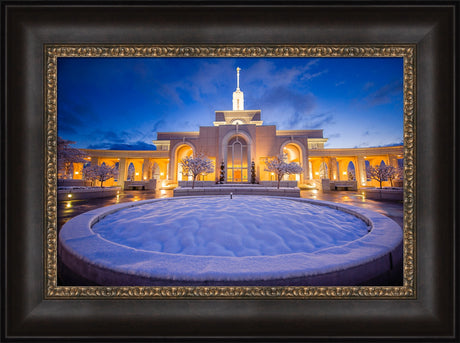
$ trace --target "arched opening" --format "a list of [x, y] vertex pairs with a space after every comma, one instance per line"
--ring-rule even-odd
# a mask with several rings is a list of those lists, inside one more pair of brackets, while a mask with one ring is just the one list
[[348, 181], [355, 181], [356, 179], [356, 172], [354, 164], [352, 161], [350, 161], [347, 168]]
[[131, 162], [128, 167], [127, 180], [130, 181], [134, 181], [135, 175], [135, 167], [133, 163]]
[[249, 162], [248, 145], [245, 139], [239, 136], [235, 136], [228, 141], [227, 148], [227, 182], [248, 182], [248, 172]]
[[190, 181], [194, 178], [190, 172], [188, 173], [184, 170], [181, 163], [182, 159], [189, 156], [193, 156], [193, 149], [188, 145], [185, 144], [177, 148], [176, 153], [176, 168], [177, 172], [176, 176], [178, 181]]
[[366, 181], [369, 182], [371, 181], [371, 177], [370, 179], [369, 175], [367, 175], [367, 170], [370, 166], [370, 161], [366, 160], [365, 161], [365, 169], [366, 177]]
[[[297, 144], [293, 143], [289, 143], [284, 146], [283, 151], [283, 155], [284, 153], [287, 157], [287, 158], [286, 162], [289, 163], [294, 162], [300, 165], [302, 164], [301, 156], [301, 150], [299, 146]], [[285, 180], [300, 181], [300, 178], [301, 174], [299, 173], [300, 174], [289, 175], [285, 175], [282, 180]]]

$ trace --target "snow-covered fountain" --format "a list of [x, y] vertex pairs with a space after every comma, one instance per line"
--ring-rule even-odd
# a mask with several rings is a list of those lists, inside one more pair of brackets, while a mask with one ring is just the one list
[[81, 280], [87, 280], [90, 284], [111, 285], [332, 285], [330, 286], [371, 284], [386, 285], [402, 277], [402, 229], [392, 220], [375, 212], [347, 205], [297, 198], [250, 196], [216, 196], [212, 197], [191, 197], [155, 199], [106, 207], [85, 213], [74, 218], [64, 225], [59, 235], [59, 258], [62, 274], [69, 270]]

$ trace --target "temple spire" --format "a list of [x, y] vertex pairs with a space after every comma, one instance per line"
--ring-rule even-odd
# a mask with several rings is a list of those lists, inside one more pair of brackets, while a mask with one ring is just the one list
[[237, 73], [237, 87], [235, 91], [234, 93], [233, 91], [233, 110], [244, 110], [244, 96], [243, 92], [240, 91], [239, 84], [239, 73], [241, 69], [242, 68], [237, 67], [236, 69]]
[[237, 90], [240, 90], [239, 85], [239, 73], [241, 69], [238, 67], [237, 67], [236, 71], [237, 69]]

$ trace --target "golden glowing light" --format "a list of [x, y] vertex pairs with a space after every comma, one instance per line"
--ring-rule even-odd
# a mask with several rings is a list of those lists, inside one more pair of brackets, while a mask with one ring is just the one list
[[136, 172], [135, 175], [138, 176], [139, 174], [139, 172]]
[[164, 173], [162, 172], [161, 171], [160, 176], [164, 176]]
[[315, 175], [319, 175], [319, 172], [315, 172]]
[[69, 197], [67, 198], [71, 198], [72, 196], [73, 195], [69, 193], [67, 196]]
[[71, 202], [70, 201], [68, 202], [67, 203], [66, 207], [69, 208], [71, 207]]
[[80, 173], [77, 171], [75, 171], [75, 174], [78, 175]]
[[144, 177], [144, 180], [147, 180], [147, 177]]
[[347, 171], [346, 173], [344, 170], [343, 175], [347, 175]]

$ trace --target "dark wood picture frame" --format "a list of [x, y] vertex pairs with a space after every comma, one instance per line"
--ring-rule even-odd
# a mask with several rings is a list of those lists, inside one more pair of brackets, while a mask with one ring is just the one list
[[[404, 4], [344, 2], [245, 3], [241, 2], [138, 2], [131, 4], [116, 2], [30, 2], [2, 1], [2, 184], [2, 340], [62, 340], [67, 339], [117, 341], [219, 340], [248, 341], [298, 340], [303, 341], [412, 340], [416, 339], [454, 341], [458, 338], [455, 301], [455, 179], [454, 151], [455, 131], [455, 96], [454, 91], [456, 14], [458, 10], [457, 2], [439, 2], [421, 5], [409, 2]], [[417, 239], [416, 276], [417, 297], [413, 299], [173, 299], [46, 299], [44, 279], [45, 231], [45, 208], [56, 205], [46, 200], [44, 187], [46, 140], [44, 112], [44, 45], [56, 44], [273, 44], [415, 44], [417, 52], [416, 167], [416, 235]]]

